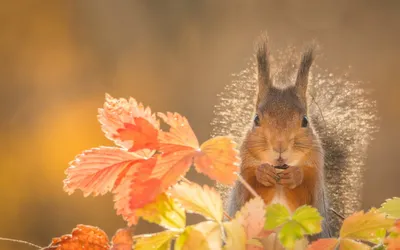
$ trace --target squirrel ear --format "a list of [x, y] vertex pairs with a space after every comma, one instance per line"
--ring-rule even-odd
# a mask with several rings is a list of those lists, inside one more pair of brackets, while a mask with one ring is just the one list
[[310, 47], [303, 53], [300, 65], [298, 72], [295, 86], [297, 91], [300, 96], [300, 97], [305, 103], [306, 99], [307, 85], [308, 85], [309, 71], [314, 59], [314, 46]]
[[258, 91], [257, 104], [261, 101], [260, 100], [264, 99], [267, 93], [270, 86], [272, 85], [270, 77], [270, 76], [269, 53], [267, 43], [268, 45], [268, 39], [266, 35], [262, 35], [257, 45], [257, 50], [256, 54], [257, 64], [258, 87]]

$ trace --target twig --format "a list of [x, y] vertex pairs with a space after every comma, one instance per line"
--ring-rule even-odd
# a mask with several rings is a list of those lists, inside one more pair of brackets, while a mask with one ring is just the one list
[[246, 188], [254, 197], [259, 197], [259, 196], [256, 192], [243, 178], [239, 173], [235, 173], [238, 177], [238, 179]]
[[343, 220], [345, 220], [345, 217], [336, 211], [332, 208], [329, 208], [333, 213]]
[[234, 219], [233, 218], [229, 216], [229, 214], [224, 210], [223, 212], [225, 217], [226, 217], [230, 220]]
[[28, 245], [34, 247], [38, 249], [43, 249], [46, 247], [42, 247], [26, 241], [21, 240], [13, 239], [8, 238], [0, 237], [0, 241], [8, 241], [12, 242], [17, 243]]

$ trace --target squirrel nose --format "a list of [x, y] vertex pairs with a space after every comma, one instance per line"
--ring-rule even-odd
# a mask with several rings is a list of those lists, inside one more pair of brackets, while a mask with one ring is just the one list
[[287, 151], [287, 148], [284, 148], [282, 145], [282, 143], [279, 143], [278, 146], [279, 147], [273, 146], [273, 150], [278, 153], [281, 154]]

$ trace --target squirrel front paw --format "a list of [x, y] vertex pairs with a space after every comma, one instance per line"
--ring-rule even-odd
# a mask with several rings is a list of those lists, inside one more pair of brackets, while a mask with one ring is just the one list
[[295, 166], [289, 166], [288, 168], [278, 174], [280, 177], [278, 182], [277, 183], [291, 189], [295, 188], [301, 184], [303, 180], [304, 176], [303, 168]]
[[256, 168], [256, 177], [257, 181], [267, 187], [275, 185], [277, 182], [275, 181], [279, 180], [279, 178], [274, 167], [268, 164], [262, 164]]

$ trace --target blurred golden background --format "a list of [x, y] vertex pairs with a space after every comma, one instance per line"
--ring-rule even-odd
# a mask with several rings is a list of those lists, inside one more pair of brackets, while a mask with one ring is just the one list
[[[261, 31], [268, 30], [272, 49], [282, 48], [289, 44], [301, 45], [316, 38], [320, 43], [326, 60], [318, 64], [331, 69], [345, 69], [352, 64], [352, 77], [367, 82], [366, 86], [374, 88], [381, 119], [381, 129], [369, 151], [364, 199], [364, 207], [377, 206], [387, 198], [400, 195], [399, 175], [400, 119], [400, 71], [399, 67], [400, 49], [400, 1], [344, 0], [215, 1], [211, 0], [197, 1], [180, 0], [168, 1], [2, 1], [0, 9], [0, 119], [1, 156], [0, 176], [0, 236], [26, 240], [45, 247], [53, 237], [68, 233], [78, 223], [89, 224], [101, 227], [111, 236], [116, 229], [126, 224], [115, 213], [111, 196], [83, 198], [80, 191], [69, 197], [62, 189], [62, 180], [69, 161], [84, 149], [112, 143], [105, 139], [96, 118], [98, 108], [102, 106], [105, 92], [117, 97], [132, 96], [159, 111], [175, 111], [187, 116], [200, 141], [207, 139], [211, 129], [209, 124], [213, 116], [213, 107], [217, 102], [216, 96], [231, 79], [230, 74], [242, 70], [253, 50], [253, 41]], [[0, 242], [0, 249], [30, 249], [25, 246]], [[136, 232], [143, 233], [148, 229], [148, 224], [141, 224]], [[191, 177], [203, 182], [207, 179], [191, 172]]]

